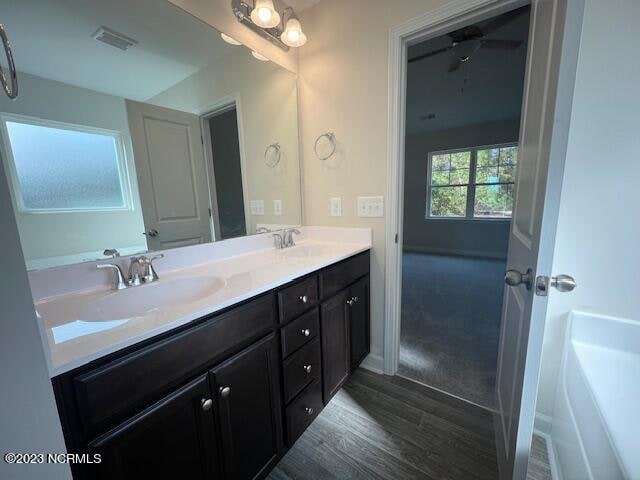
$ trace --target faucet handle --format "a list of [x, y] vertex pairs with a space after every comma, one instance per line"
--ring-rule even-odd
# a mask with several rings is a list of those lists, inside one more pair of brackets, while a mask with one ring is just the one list
[[125, 282], [124, 275], [121, 268], [115, 264], [100, 264], [95, 267], [98, 269], [114, 269], [116, 272], [116, 282], [114, 285], [114, 289], [118, 290], [122, 290], [127, 288], [127, 283]]
[[159, 277], [153, 266], [153, 260], [164, 258], [165, 254], [158, 254], [151, 257], [150, 259], [145, 257], [145, 262], [144, 264], [146, 268], [145, 273], [144, 280], [146, 283], [155, 281], [159, 279]]
[[274, 239], [275, 248], [278, 249], [282, 249], [284, 244], [285, 236], [285, 232], [281, 231], [279, 231], [271, 234]]

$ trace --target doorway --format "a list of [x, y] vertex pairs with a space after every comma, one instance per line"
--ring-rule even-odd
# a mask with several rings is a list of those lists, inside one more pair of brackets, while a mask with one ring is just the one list
[[245, 208], [245, 195], [244, 188], [237, 107], [235, 102], [220, 109], [203, 116], [203, 132], [207, 140], [205, 148], [207, 156], [214, 237], [218, 241], [247, 235]]
[[398, 374], [489, 409], [495, 408], [495, 383], [505, 269], [518, 153], [518, 146], [529, 28], [529, 7], [525, 6], [479, 22], [474, 22], [409, 47], [407, 59], [407, 73], [402, 272], [400, 350]]

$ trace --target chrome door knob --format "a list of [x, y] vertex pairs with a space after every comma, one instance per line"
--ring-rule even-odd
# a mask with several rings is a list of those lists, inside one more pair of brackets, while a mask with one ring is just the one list
[[150, 237], [154, 237], [158, 236], [159, 233], [158, 230], [151, 228], [148, 232], [144, 232], [144, 235], [146, 235]]
[[550, 278], [550, 285], [555, 288], [559, 291], [564, 293], [573, 291], [576, 288], [577, 284], [574, 278], [568, 275], [562, 274]]
[[512, 286], [525, 285], [528, 291], [531, 289], [533, 281], [533, 274], [532, 269], [529, 268], [525, 273], [512, 269], [506, 271], [504, 277], [506, 285]]
[[311, 407], [305, 407], [305, 411], [309, 416], [313, 415], [314, 411], [315, 410]]
[[310, 329], [306, 328], [307, 329], [302, 329], [301, 331], [302, 335], [306, 337], [310, 336]]
[[303, 295], [299, 297], [299, 301], [304, 304], [308, 303], [308, 297], [305, 295]]
[[310, 365], [305, 365], [303, 368], [306, 373], [309, 374], [310, 374], [312, 370], [312, 366]]
[[227, 387], [220, 387], [219, 390], [220, 395], [222, 398], [226, 398], [230, 395], [230, 391], [231, 391], [230, 387], [226, 386]]
[[201, 409], [204, 411], [209, 411], [212, 407], [213, 403], [212, 399], [202, 399], [201, 402]]

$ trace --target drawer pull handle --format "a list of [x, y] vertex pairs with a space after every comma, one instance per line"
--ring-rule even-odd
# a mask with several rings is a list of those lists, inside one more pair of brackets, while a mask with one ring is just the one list
[[314, 411], [315, 410], [311, 407], [305, 407], [305, 411], [309, 416], [313, 415]]
[[312, 366], [310, 365], [305, 365], [303, 368], [306, 373], [309, 374], [310, 374], [312, 370]]
[[306, 328], [307, 329], [302, 329], [301, 332], [303, 336], [308, 337], [310, 336], [310, 329]]
[[226, 398], [230, 395], [230, 391], [231, 391], [230, 387], [226, 386], [227, 387], [220, 387], [219, 390], [220, 395], [222, 398]]
[[299, 301], [304, 304], [308, 303], [308, 299], [307, 295], [302, 295], [299, 297]]
[[204, 397], [201, 401], [201, 409], [206, 412], [207, 411], [209, 411], [212, 407], [213, 403], [212, 399], [204, 399]]

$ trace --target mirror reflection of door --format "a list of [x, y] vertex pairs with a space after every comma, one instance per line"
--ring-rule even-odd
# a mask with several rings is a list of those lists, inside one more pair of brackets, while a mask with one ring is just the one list
[[232, 238], [246, 235], [245, 202], [243, 190], [242, 172], [237, 113], [235, 106], [205, 117], [204, 122], [205, 128], [208, 132], [210, 141], [208, 143], [211, 149], [210, 161], [213, 211], [215, 235], [216, 240]]
[[192, 114], [132, 101], [126, 101], [143, 213], [145, 228], [149, 249], [154, 250], [187, 246], [211, 241], [211, 231], [209, 219], [209, 199], [199, 116]]

